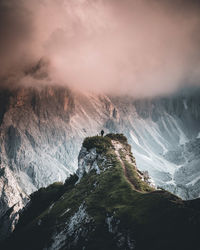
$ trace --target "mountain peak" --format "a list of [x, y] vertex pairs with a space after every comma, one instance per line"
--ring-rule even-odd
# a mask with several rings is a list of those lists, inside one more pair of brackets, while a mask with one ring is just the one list
[[[35, 250], [45, 249], [49, 250], [62, 249], [112, 250], [153, 249], [159, 249], [166, 250], [170, 248], [174, 250], [181, 249], [190, 249], [191, 243], [194, 246], [199, 246], [198, 234], [199, 230], [200, 220], [199, 210], [200, 206], [200, 200], [188, 201], [184, 201], [169, 192], [162, 190], [156, 190], [151, 186], [146, 174], [139, 171], [136, 166], [135, 160], [131, 152], [131, 148], [127, 141], [126, 137], [120, 134], [109, 134], [104, 137], [99, 136], [89, 137], [84, 140], [81, 151], [79, 155], [79, 165], [77, 173], [68, 178], [64, 184], [60, 183], [55, 183], [46, 188], [41, 188], [30, 196], [31, 200], [21, 215], [18, 223], [14, 232], [5, 244], [3, 249], [30, 249]], [[193, 247], [193, 250], [197, 250], [198, 248]]]
[[153, 182], [150, 178], [147, 171], [146, 172], [142, 172], [137, 169], [135, 159], [132, 154], [131, 147], [128, 143], [127, 138], [122, 134], [114, 134], [112, 133], [105, 136], [99, 136], [87, 137], [84, 141], [80, 152], [78, 158], [78, 167], [77, 174], [79, 178], [79, 182], [83, 175], [88, 173], [94, 169], [98, 175], [103, 172], [112, 167], [119, 167], [123, 172], [126, 181], [130, 184], [133, 189], [143, 192], [152, 191], [155, 186]]

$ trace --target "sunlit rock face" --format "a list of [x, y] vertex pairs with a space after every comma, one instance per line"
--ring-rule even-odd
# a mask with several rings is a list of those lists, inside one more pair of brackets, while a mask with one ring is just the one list
[[10, 94], [1, 125], [1, 162], [2, 166], [9, 167], [15, 174], [19, 180], [19, 184], [26, 193], [30, 193], [35, 189], [46, 185], [55, 180], [64, 180], [67, 175], [71, 172], [73, 172], [73, 168], [71, 167], [66, 168], [67, 163], [66, 150], [66, 144], [70, 139], [64, 126], [69, 123], [70, 117], [74, 110], [74, 105], [69, 93], [67, 90], [63, 91], [59, 91], [47, 89], [41, 91], [23, 89], [8, 93]]
[[[199, 157], [200, 137], [200, 106], [199, 93], [188, 95], [182, 94], [176, 97], [137, 101], [127, 97], [112, 97], [87, 93], [76, 93], [66, 88], [52, 87], [44, 87], [40, 89], [22, 88], [14, 90], [1, 90], [0, 95], [0, 161], [1, 165], [0, 184], [1, 201], [4, 206], [1, 215], [18, 202], [25, 204], [20, 194], [26, 196], [35, 190], [56, 181], [64, 181], [70, 174], [75, 172], [77, 167], [77, 160], [83, 137], [99, 134], [102, 128], [107, 132], [114, 132], [123, 133], [127, 136], [137, 163], [138, 168], [143, 171], [147, 170], [157, 186], [161, 186], [186, 199], [191, 199], [200, 196], [200, 161]], [[2, 169], [6, 169], [15, 181], [11, 183], [9, 175], [5, 175]], [[8, 188], [4, 188], [5, 183], [11, 188], [15, 186], [11, 194]], [[11, 196], [17, 199], [6, 199]]]

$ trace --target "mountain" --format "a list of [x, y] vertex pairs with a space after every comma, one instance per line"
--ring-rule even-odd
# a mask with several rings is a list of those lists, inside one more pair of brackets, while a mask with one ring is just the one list
[[168, 190], [178, 195], [184, 199], [191, 199], [199, 197], [200, 193], [200, 138], [199, 134], [200, 116], [199, 110], [200, 106], [199, 89], [189, 94], [188, 91], [174, 96], [150, 99], [136, 100], [130, 97], [118, 97], [73, 91], [67, 88], [50, 86], [50, 87], [30, 88], [20, 87], [16, 89], [1, 89], [0, 94], [0, 217], [0, 237], [4, 237], [8, 231], [12, 230], [18, 218], [17, 212], [27, 203], [31, 193], [54, 182], [62, 182], [77, 170], [77, 159], [82, 141], [87, 136], [97, 135], [103, 127], [106, 133], [113, 132], [124, 133], [132, 147], [138, 168], [142, 171], [148, 171], [155, 184]]
[[122, 134], [109, 134], [104, 137], [98, 136], [85, 138], [78, 159], [78, 169], [76, 174], [72, 175], [66, 180], [65, 184], [59, 183], [55, 183], [46, 188], [42, 188], [31, 195], [31, 199], [21, 215], [18, 223], [14, 232], [8, 240], [3, 244], [4, 249], [30, 249], [34, 250], [47, 249], [75, 249], [96, 250], [138, 249], [142, 250], [150, 249], [161, 250], [170, 249], [174, 250], [199, 249], [200, 240], [198, 236], [200, 227], [200, 199], [189, 201], [184, 201], [169, 192], [162, 190], [156, 190], [147, 174], [142, 172], [137, 169], [135, 159], [131, 152], [131, 148], [126, 139]]
[[[137, 163], [139, 169], [144, 170], [148, 170], [156, 185], [161, 186], [185, 199], [190, 199], [199, 197], [200, 169], [200, 138], [199, 134], [200, 122], [200, 93], [197, 89], [195, 93], [183, 93], [169, 97], [133, 101], [132, 99], [119, 99], [114, 98], [112, 102], [118, 109], [121, 118], [121, 130], [127, 137], [132, 147]], [[116, 131], [120, 131], [118, 125]]]

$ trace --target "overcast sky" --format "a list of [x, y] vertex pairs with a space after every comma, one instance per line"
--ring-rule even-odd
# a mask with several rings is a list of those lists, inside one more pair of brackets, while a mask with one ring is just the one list
[[[176, 0], [44, 0], [0, 0], [0, 84], [11, 86], [18, 84], [36, 86], [40, 84], [56, 84], [65, 85], [82, 90], [120, 94], [129, 94], [136, 97], [153, 96], [173, 92], [178, 88], [185, 85], [200, 85], [200, 1]], [[36, 74], [28, 74], [40, 59], [42, 60], [40, 72]], [[48, 73], [48, 79], [42, 78], [44, 72]]]

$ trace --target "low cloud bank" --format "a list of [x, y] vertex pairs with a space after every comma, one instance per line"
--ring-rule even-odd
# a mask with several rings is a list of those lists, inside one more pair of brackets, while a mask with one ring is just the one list
[[37, 86], [41, 84], [50, 84], [65, 85], [75, 89], [113, 94], [127, 94], [137, 97], [154, 96], [174, 92], [181, 86], [200, 85], [200, 8], [199, 1], [171, 0], [167, 1], [147, 0], [64, 0], [36, 0], [32, 1], [22, 0], [0, 0], [0, 83], [11, 87], [21, 84], [28, 86]]

